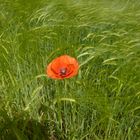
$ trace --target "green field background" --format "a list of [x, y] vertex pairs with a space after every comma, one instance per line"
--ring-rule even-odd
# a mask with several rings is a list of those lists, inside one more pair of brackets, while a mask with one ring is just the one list
[[[0, 0], [0, 140], [140, 140], [140, 0]], [[46, 72], [47, 65], [55, 58], [64, 54], [77, 58], [80, 66], [78, 75], [72, 78], [63, 80], [54, 80], [47, 77]]]

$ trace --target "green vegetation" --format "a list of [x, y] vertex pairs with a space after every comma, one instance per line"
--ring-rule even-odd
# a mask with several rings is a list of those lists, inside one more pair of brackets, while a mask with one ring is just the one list
[[[0, 140], [91, 140], [140, 140], [140, 0], [60, 0], [0, 0], [0, 91]], [[78, 76], [64, 80], [54, 80], [47, 77], [45, 71], [47, 64], [54, 58], [64, 54], [67, 54], [78, 59], [80, 64], [80, 68]]]

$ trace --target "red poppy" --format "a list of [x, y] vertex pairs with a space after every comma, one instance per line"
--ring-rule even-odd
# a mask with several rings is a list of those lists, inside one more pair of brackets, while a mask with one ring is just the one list
[[51, 62], [47, 67], [46, 72], [48, 76], [49, 77], [55, 79], [60, 79], [69, 78], [74, 76], [77, 75], [79, 67], [79, 65], [76, 59], [67, 55], [63, 55], [59, 57], [58, 57]]

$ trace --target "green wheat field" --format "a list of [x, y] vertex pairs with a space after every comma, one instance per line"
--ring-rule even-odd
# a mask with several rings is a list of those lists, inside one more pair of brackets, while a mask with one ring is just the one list
[[[140, 140], [140, 0], [0, 0], [0, 140]], [[79, 71], [77, 76], [68, 79], [60, 80], [55, 80], [46, 76], [46, 66], [55, 58], [64, 54], [77, 58], [80, 66]]]

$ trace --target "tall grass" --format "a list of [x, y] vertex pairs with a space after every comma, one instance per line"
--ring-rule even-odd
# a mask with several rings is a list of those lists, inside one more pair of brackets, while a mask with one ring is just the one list
[[[86, 0], [42, 0], [38, 1], [28, 0], [0, 0], [0, 91], [0, 139], [3, 140], [76, 140], [136, 140], [140, 139], [140, 49], [140, 4], [139, 0]], [[80, 64], [80, 68], [78, 76], [65, 80], [53, 80], [48, 78], [45, 73], [45, 69], [48, 63], [54, 58], [63, 54], [67, 54], [77, 58]]]

